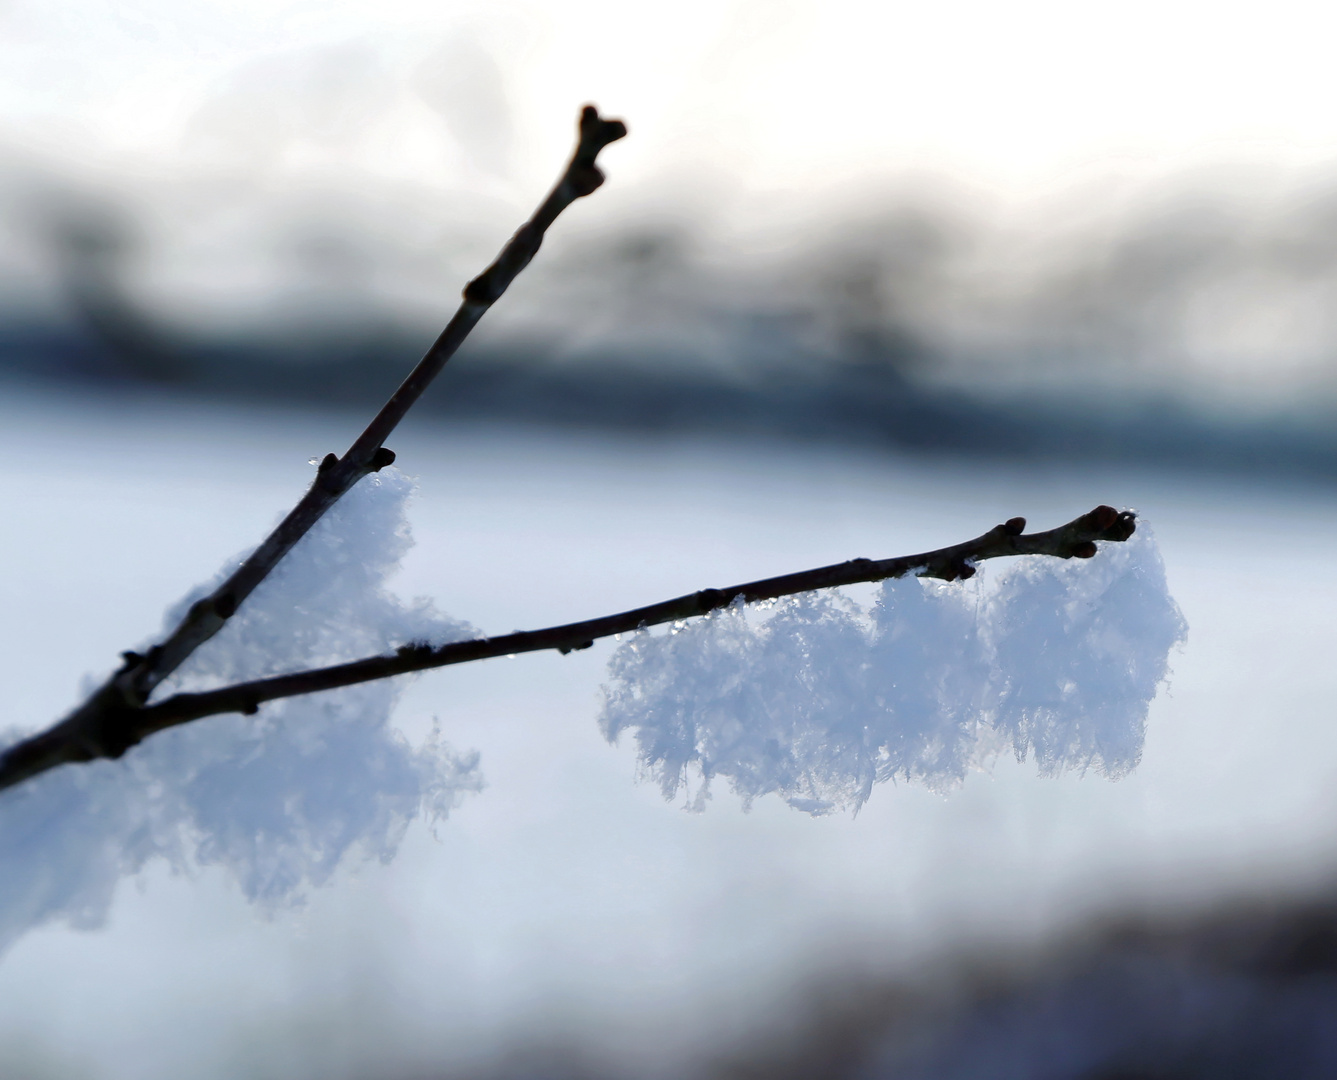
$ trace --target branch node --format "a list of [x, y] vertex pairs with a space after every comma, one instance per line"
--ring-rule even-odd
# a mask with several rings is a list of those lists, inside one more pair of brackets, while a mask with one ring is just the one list
[[730, 599], [724, 591], [712, 588], [699, 591], [694, 595], [701, 614], [703, 614], [727, 605]]
[[1007, 535], [1012, 536], [1019, 536], [1024, 532], [1026, 525], [1026, 518], [1017, 516], [1009, 519], [1000, 526], [1001, 530]]
[[573, 167], [570, 177], [572, 189], [576, 197], [585, 197], [597, 190], [605, 182], [605, 177], [602, 171], [596, 165]]
[[89, 760], [103, 757], [115, 760], [121, 757], [143, 738], [130, 718], [138, 711], [119, 691], [114, 684], [109, 684], [94, 698], [94, 709], [81, 711], [77, 738]]
[[228, 620], [236, 611], [238, 606], [234, 593], [227, 591], [213, 598], [213, 611], [220, 619]]
[[1123, 511], [1118, 516], [1117, 521], [1105, 531], [1105, 538], [1117, 542], [1127, 541], [1136, 531], [1136, 515], [1131, 511]]
[[332, 452], [326, 454], [319, 464], [317, 470], [319, 475], [323, 475], [339, 463], [339, 459], [337, 455]]
[[975, 575], [977, 569], [967, 561], [968, 557], [957, 551], [945, 551], [937, 558], [925, 563], [923, 568], [916, 576], [923, 578], [932, 578], [948, 582], [969, 579]]
[[1073, 545], [1070, 550], [1069, 557], [1084, 559], [1088, 559], [1093, 557], [1098, 553], [1097, 545], [1092, 541], [1083, 541]]
[[500, 296], [500, 291], [494, 288], [492, 278], [486, 272], [468, 282], [462, 293], [463, 300], [468, 303], [489, 306]]
[[1087, 523], [1091, 528], [1102, 531], [1113, 525], [1118, 518], [1118, 511], [1113, 507], [1102, 504], [1085, 515]]
[[394, 463], [396, 456], [395, 452], [383, 446], [376, 450], [372, 457], [370, 464], [370, 468], [372, 472], [378, 472]]
[[1078, 520], [1082, 527], [1097, 534], [1097, 539], [1120, 541], [1127, 540], [1136, 530], [1136, 514], [1130, 511], [1121, 512], [1108, 505], [1100, 505]]
[[617, 119], [605, 119], [600, 117], [597, 108], [591, 104], [587, 104], [582, 109], [578, 128], [580, 137], [574, 160], [577, 165], [592, 165], [597, 154], [606, 146], [625, 137], [628, 132], [625, 122]]

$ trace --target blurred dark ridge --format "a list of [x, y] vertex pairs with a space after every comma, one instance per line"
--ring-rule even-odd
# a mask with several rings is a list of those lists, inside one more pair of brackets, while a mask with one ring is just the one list
[[[668, 218], [611, 226], [538, 259], [495, 315], [490, 315], [422, 404], [423, 413], [574, 428], [778, 438], [963, 456], [1142, 463], [1161, 467], [1330, 479], [1337, 467], [1337, 188], [1325, 173], [1287, 183], [1187, 177], [1075, 214], [1020, 224], [946, 185], [891, 188], [822, 226], [796, 224], [784, 244], [735, 258], [704, 227]], [[15, 264], [0, 268], [0, 377], [125, 388], [161, 386], [214, 398], [371, 408], [389, 394], [429, 344], [433, 332], [410, 320], [450, 306], [459, 264], [475, 270], [469, 230], [374, 197], [336, 205], [315, 192], [276, 201], [253, 189], [223, 216], [215, 193], [167, 185], [155, 193], [92, 191], [54, 172], [10, 197]]]
[[[937, 965], [910, 978], [890, 980], [839, 976], [811, 991], [715, 1060], [653, 1075], [712, 1080], [1276, 1080], [1328, 1080], [1337, 1075], [1337, 902], [1327, 900], [1240, 903], [1191, 916], [1131, 918], [1096, 926], [1051, 948]], [[634, 1074], [570, 1045], [517, 1049], [481, 1070], [461, 1074], [412, 1073], [416, 1080], [449, 1074], [457, 1080], [609, 1080]]]
[[1010, 955], [931, 974], [919, 983], [893, 982], [831, 987], [810, 999], [808, 1014], [774, 1050], [729, 1064], [714, 1073], [718, 1080], [786, 1080], [816, 1076], [839, 1080], [1220, 1080], [1337, 1077], [1337, 901], [1327, 899], [1246, 903], [1182, 918], [1131, 918], [1091, 927], [1086, 933], [1034, 955]]
[[[660, 353], [648, 364], [643, 356], [602, 355], [551, 362], [537, 349], [471, 342], [451, 363], [419, 407], [427, 414], [583, 429], [664, 433], [708, 433], [742, 438], [755, 436], [976, 457], [1137, 463], [1169, 468], [1280, 475], [1324, 480], [1337, 478], [1337, 419], [1323, 414], [1259, 417], [1200, 409], [1183, 398], [1128, 389], [1109, 391], [962, 390], [918, 380], [894, 363], [832, 363], [829, 357], [741, 375]], [[377, 327], [329, 338], [220, 341], [171, 340], [149, 323], [135, 320], [132, 308], [99, 302], [84, 309], [84, 328], [0, 325], [0, 378], [97, 388], [108, 393], [157, 385], [214, 399], [310, 405], [378, 407], [415, 363], [429, 341], [401, 330]]]

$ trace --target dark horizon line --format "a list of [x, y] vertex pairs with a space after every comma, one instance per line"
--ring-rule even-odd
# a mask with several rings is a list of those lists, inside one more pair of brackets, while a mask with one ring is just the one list
[[[1318, 409], [1298, 420], [1296, 414], [1246, 416], [1203, 407], [1186, 396], [1134, 387], [1114, 391], [1096, 386], [984, 388], [933, 385], [892, 362], [787, 366], [742, 378], [664, 357], [656, 364], [617, 362], [617, 356], [596, 356], [553, 365], [534, 351], [506, 345], [474, 345], [463, 350], [447, 381], [422, 400], [423, 411], [435, 416], [595, 431], [671, 434], [721, 433], [738, 438], [778, 438], [800, 442], [970, 457], [1134, 463], [1181, 470], [1337, 479], [1337, 416]], [[391, 333], [346, 340], [338, 352], [319, 342], [306, 347], [252, 341], [247, 347], [204, 343], [171, 356], [150, 353], [137, 369], [125, 361], [126, 350], [69, 329], [0, 327], [0, 379], [119, 392], [158, 390], [244, 403], [267, 402], [332, 407], [359, 404], [394, 389], [413, 344]]]

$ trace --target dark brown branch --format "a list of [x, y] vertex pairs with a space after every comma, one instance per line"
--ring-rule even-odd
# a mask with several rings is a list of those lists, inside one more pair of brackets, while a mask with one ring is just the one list
[[585, 106], [580, 117], [578, 146], [561, 178], [530, 220], [509, 241], [493, 264], [465, 288], [461, 305], [434, 344], [342, 458], [327, 455], [310, 490], [254, 553], [209, 597], [196, 604], [169, 638], [118, 679], [134, 703], [145, 702], [154, 688], [218, 630], [301, 537], [360, 479], [394, 461], [394, 453], [383, 448], [384, 442], [454, 354], [475, 325], [537, 253], [546, 230], [569, 204], [599, 188], [604, 178], [594, 161], [601, 149], [626, 135], [625, 123], [600, 118], [594, 106]]
[[518, 653], [554, 649], [565, 653], [586, 648], [599, 638], [702, 615], [740, 600], [751, 603], [823, 588], [902, 577], [910, 573], [950, 581], [974, 576], [974, 564], [987, 559], [1031, 554], [1067, 558], [1089, 558], [1097, 554], [1096, 541], [1125, 541], [1135, 530], [1135, 515], [1101, 506], [1065, 525], [1045, 532], [1024, 535], [1025, 519], [1015, 518], [970, 541], [926, 553], [883, 560], [854, 559], [847, 562], [720, 589], [708, 589], [618, 614], [544, 629], [442, 645], [408, 644], [390, 654], [298, 673], [253, 681], [207, 692], [178, 694], [155, 705], [124, 711], [116, 717], [125, 741], [117, 754], [93, 754], [68, 722], [12, 748], [0, 761], [0, 790], [64, 761], [88, 760], [97, 756], [115, 756], [155, 732], [207, 716], [234, 712], [253, 713], [266, 701], [328, 690], [428, 669]]
[[322, 516], [363, 477], [392, 463], [396, 456], [382, 444], [455, 353], [475, 325], [537, 253], [546, 231], [569, 204], [599, 188], [605, 178], [595, 163], [600, 150], [628, 133], [623, 121], [602, 119], [593, 105], [583, 107], [576, 150], [558, 182], [528, 222], [516, 232], [492, 265], [465, 287], [462, 303], [437, 340], [342, 458], [331, 453], [322, 461], [312, 486], [276, 528], [213, 594], [197, 602], [166, 640], [143, 655], [127, 651], [122, 668], [48, 735], [27, 742], [0, 761], [0, 774], [15, 767], [16, 754], [28, 761], [26, 776], [64, 762], [118, 755], [141, 738], [131, 718], [138, 717], [154, 689], [198, 648], [218, 632], [251, 593]]

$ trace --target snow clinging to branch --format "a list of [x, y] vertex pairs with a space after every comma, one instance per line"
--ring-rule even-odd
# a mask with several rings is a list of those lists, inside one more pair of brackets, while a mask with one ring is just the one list
[[[234, 878], [248, 898], [269, 908], [297, 901], [353, 853], [389, 861], [412, 819], [444, 817], [466, 794], [482, 788], [477, 754], [457, 754], [434, 736], [415, 748], [389, 722], [403, 680], [385, 681], [273, 703], [254, 716], [227, 715], [164, 732], [134, 748], [122, 759], [54, 769], [0, 795], [0, 951], [29, 929], [55, 918], [90, 927], [103, 921], [119, 879], [162, 857], [175, 867], [216, 864]], [[385, 580], [411, 545], [404, 509], [414, 487], [405, 475], [388, 468], [362, 481], [312, 529], [221, 631], [198, 650], [160, 690], [169, 692], [341, 660], [410, 639], [440, 643], [474, 635], [472, 627], [439, 616], [425, 601], [404, 604], [385, 589]], [[213, 589], [205, 584], [166, 617], [169, 627], [192, 601]]]
[[886, 580], [870, 612], [835, 591], [784, 598], [759, 611], [736, 605], [660, 635], [644, 631], [623, 643], [612, 659], [600, 726], [610, 741], [632, 730], [641, 765], [670, 799], [686, 789], [690, 806], [702, 807], [715, 777], [723, 778], [746, 802], [772, 792], [813, 815], [864, 805], [876, 783], [900, 778], [944, 791], [1005, 750], [1034, 759], [1042, 774], [1091, 769], [1115, 779], [1140, 761], [1148, 708], [1168, 670], [1168, 653], [1185, 638], [1186, 624], [1168, 591], [1159, 551], [1144, 521], [1128, 542], [1102, 544], [1098, 557], [1086, 561], [1024, 556], [981, 585], [982, 573], [966, 585], [907, 578]]

